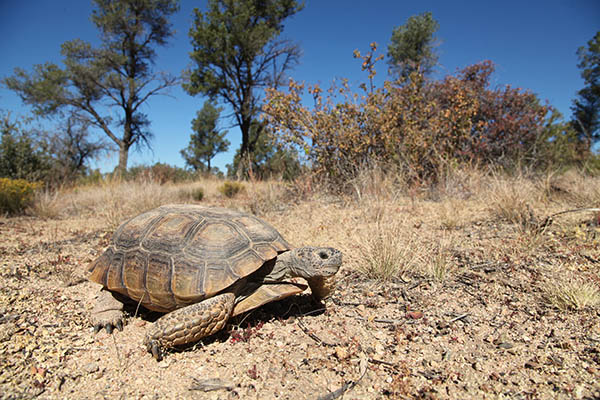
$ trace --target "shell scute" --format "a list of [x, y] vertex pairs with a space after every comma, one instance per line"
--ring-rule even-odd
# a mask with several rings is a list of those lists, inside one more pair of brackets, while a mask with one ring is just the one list
[[171, 254], [175, 254], [183, 249], [185, 235], [196, 225], [202, 222], [190, 215], [173, 214], [169, 214], [164, 216], [154, 224], [146, 234], [141, 242], [141, 246], [146, 250], [153, 252], [161, 252]]

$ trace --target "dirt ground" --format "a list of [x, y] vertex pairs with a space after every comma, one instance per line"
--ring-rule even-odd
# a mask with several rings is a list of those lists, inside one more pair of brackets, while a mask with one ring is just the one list
[[[335, 295], [319, 305], [307, 294], [272, 303], [232, 321], [224, 331], [193, 346], [172, 351], [159, 363], [142, 347], [144, 333], [157, 314], [131, 311], [123, 331], [94, 333], [87, 316], [96, 287], [85, 279], [86, 266], [107, 246], [111, 236], [104, 216], [91, 212], [67, 212], [50, 219], [29, 216], [0, 218], [0, 399], [38, 398], [209, 399], [379, 399], [383, 398], [472, 399], [587, 399], [600, 398], [600, 312], [598, 306], [575, 309], [547, 302], [552, 282], [579, 280], [600, 286], [600, 230], [595, 223], [596, 214], [576, 213], [538, 234], [492, 217], [484, 201], [455, 200], [451, 203], [431, 200], [397, 199], [384, 203], [347, 203], [331, 200], [313, 200], [266, 209], [260, 216], [276, 227], [293, 245], [328, 245], [342, 249], [345, 255]], [[416, 251], [445, 240], [441, 269], [436, 270], [435, 258], [428, 258], [434, 271], [405, 269], [400, 276], [384, 281], [360, 272], [365, 261], [365, 243], [376, 236], [382, 220], [397, 221], [401, 229], [415, 233], [410, 245]], [[560, 204], [551, 204], [534, 210], [538, 216], [565, 209]], [[208, 199], [209, 203], [232, 206], [237, 204]]]

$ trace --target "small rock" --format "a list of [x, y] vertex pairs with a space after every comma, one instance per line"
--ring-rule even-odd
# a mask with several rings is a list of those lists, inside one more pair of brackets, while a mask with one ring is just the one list
[[541, 367], [539, 363], [534, 359], [531, 359], [524, 364], [525, 368], [527, 368], [537, 370], [541, 369]]
[[93, 362], [89, 363], [83, 367], [83, 370], [89, 374], [96, 372], [99, 370], [99, 367], [97, 363]]
[[343, 347], [339, 346], [335, 348], [335, 355], [339, 360], [343, 360], [347, 359], [349, 355], [347, 350]]

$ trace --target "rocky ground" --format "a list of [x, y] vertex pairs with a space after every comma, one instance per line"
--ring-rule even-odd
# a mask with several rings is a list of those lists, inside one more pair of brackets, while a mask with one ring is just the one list
[[[551, 296], [560, 297], [560, 284], [575, 281], [600, 286], [600, 230], [594, 223], [595, 214], [578, 213], [540, 233], [492, 217], [481, 201], [448, 204], [432, 201], [395, 200], [387, 203], [352, 204], [333, 201], [310, 201], [268, 209], [260, 214], [295, 245], [326, 244], [340, 248], [346, 255], [335, 296], [317, 305], [308, 294], [271, 304], [232, 321], [223, 332], [196, 345], [171, 352], [158, 363], [142, 345], [145, 330], [158, 315], [131, 309], [124, 331], [94, 333], [88, 319], [90, 301], [98, 289], [85, 279], [86, 266], [106, 247], [111, 235], [103, 216], [92, 213], [68, 213], [48, 219], [31, 216], [0, 218], [0, 399], [35, 398], [96, 398], [317, 399], [444, 398], [587, 399], [600, 398], [600, 313], [597, 305], [563, 306]], [[370, 261], [365, 243], [369, 243], [393, 221], [412, 235], [409, 251], [426, 251], [413, 263], [428, 263], [430, 270], [405, 268], [391, 280], [376, 279], [363, 266]], [[535, 213], [543, 215], [562, 208], [555, 205]], [[458, 209], [458, 215], [448, 214], [448, 209]], [[445, 240], [447, 246], [430, 247]]]

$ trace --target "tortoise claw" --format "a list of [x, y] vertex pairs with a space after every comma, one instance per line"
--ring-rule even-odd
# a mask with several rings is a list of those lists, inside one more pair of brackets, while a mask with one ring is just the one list
[[122, 320], [118, 320], [115, 325], [116, 327], [119, 331], [123, 331], [123, 324]]
[[112, 334], [113, 330], [113, 325], [111, 324], [106, 324], [105, 328], [107, 333], [110, 334]]
[[100, 324], [96, 324], [94, 327], [94, 333], [98, 333], [102, 328], [102, 325]]
[[158, 361], [162, 360], [162, 351], [160, 345], [157, 340], [151, 340], [147, 342], [146, 343], [146, 350], [147, 348], [150, 353], [152, 353], [152, 357], [153, 357]]
[[153, 356], [157, 361], [161, 361], [162, 359], [162, 352], [158, 342], [155, 340], [153, 340], [148, 343], [147, 347], [150, 352], [151, 352]]

